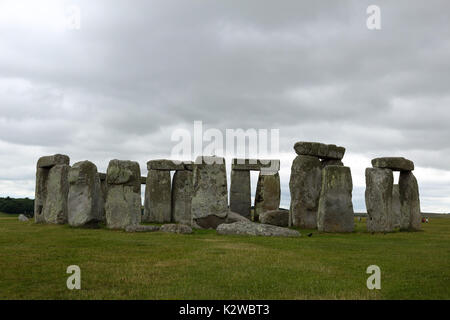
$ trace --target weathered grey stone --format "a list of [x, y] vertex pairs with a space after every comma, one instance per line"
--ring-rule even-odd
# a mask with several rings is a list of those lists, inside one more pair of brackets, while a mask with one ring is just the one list
[[182, 234], [191, 234], [193, 231], [191, 227], [187, 225], [181, 224], [165, 224], [161, 226], [160, 231], [163, 232], [175, 233]]
[[400, 198], [399, 185], [394, 183], [393, 187], [392, 198], [392, 212], [393, 224], [393, 228], [400, 228], [401, 218], [401, 209]]
[[318, 212], [318, 230], [325, 232], [352, 232], [354, 229], [354, 213], [352, 203], [352, 180], [350, 168], [342, 166], [327, 166], [322, 171], [322, 184]]
[[130, 225], [138, 225], [141, 221], [141, 194], [140, 171], [139, 164], [133, 161], [115, 160], [110, 160], [107, 171], [107, 194], [105, 207], [107, 227], [113, 229], [123, 229]]
[[268, 174], [274, 174], [279, 171], [280, 165], [280, 161], [278, 160], [270, 159], [266, 160], [262, 159], [244, 159], [232, 158], [232, 170], [240, 170], [249, 171], [247, 170], [256, 171], [264, 171]]
[[191, 207], [193, 184], [193, 175], [192, 171], [185, 170], [181, 171], [176, 171], [173, 176], [172, 195], [172, 217], [174, 222], [189, 225], [191, 225]]
[[332, 165], [344, 166], [343, 162], [341, 160], [331, 159], [325, 159], [321, 161], [322, 167], [323, 168], [327, 166]]
[[231, 173], [230, 199], [230, 210], [239, 214], [245, 217], [250, 218], [251, 210], [251, 194], [250, 175], [250, 171], [236, 170], [232, 170]]
[[40, 157], [37, 163], [37, 167], [40, 168], [48, 168], [48, 169], [56, 165], [60, 164], [64, 164], [69, 165], [70, 160], [68, 156], [67, 155], [59, 154], [54, 154], [56, 155], [46, 156]]
[[371, 168], [366, 168], [365, 175], [366, 181], [365, 200], [368, 216], [366, 224], [368, 232], [389, 232], [393, 231], [392, 203], [393, 185], [393, 173], [391, 169]]
[[172, 221], [171, 206], [172, 208], [171, 191], [171, 180], [170, 171], [160, 170], [156, 170], [150, 169], [148, 173], [145, 192], [144, 209], [144, 215], [142, 221], [147, 222], [164, 223]]
[[301, 142], [303, 141], [295, 143], [294, 148], [295, 152], [299, 155], [303, 155], [312, 156], [318, 157], [322, 159], [334, 159], [341, 160], [345, 153], [345, 147], [337, 146], [333, 144], [326, 144], [315, 142]]
[[269, 236], [292, 237], [297, 237], [301, 235], [298, 231], [276, 226], [251, 222], [236, 222], [229, 224], [222, 224], [217, 227], [217, 233], [224, 235], [241, 235], [264, 236]]
[[34, 217], [36, 223], [45, 223], [44, 210], [45, 203], [47, 196], [47, 184], [49, 169], [46, 169], [37, 167], [36, 174], [35, 198], [34, 207]]
[[66, 164], [59, 164], [54, 166], [49, 170], [46, 185], [46, 194], [45, 203], [43, 208], [44, 222], [55, 224], [63, 224], [67, 223], [68, 217], [68, 208], [67, 204], [69, 187], [68, 180], [68, 174], [70, 166]]
[[151, 160], [147, 162], [147, 169], [150, 170], [163, 170], [167, 171], [178, 170], [178, 171], [185, 170], [185, 166], [184, 162], [175, 160], [176, 161], [165, 159], [158, 159], [156, 160]]
[[414, 163], [410, 160], [406, 159], [402, 157], [384, 157], [380, 158], [376, 158], [371, 161], [373, 167], [390, 169], [394, 171], [410, 171], [414, 170]]
[[290, 225], [305, 228], [313, 229], [317, 228], [317, 214], [319, 202], [319, 198], [321, 189], [322, 171], [322, 165], [318, 157], [302, 155], [295, 157], [291, 167], [291, 173], [289, 185], [291, 198], [290, 211]]
[[18, 216], [18, 220], [22, 222], [26, 222], [30, 220], [23, 214], [21, 214]]
[[144, 177], [141, 177], [140, 179], [141, 185], [145, 185], [146, 183], [146, 179], [148, 178]]
[[[37, 163], [36, 174], [35, 201], [34, 208], [35, 223], [43, 223], [47, 222], [52, 223], [64, 223], [67, 219], [67, 195], [68, 189], [67, 172], [70, 159], [67, 155], [56, 154], [51, 156], [40, 157]], [[56, 192], [49, 196], [49, 178], [51, 178], [51, 192]], [[60, 166], [56, 169], [52, 170], [52, 174], [50, 177], [50, 169], [58, 164]], [[62, 187], [57, 191], [58, 184]], [[53, 221], [46, 221], [47, 218]]]
[[191, 210], [193, 222], [200, 227], [205, 228], [215, 228], [220, 224], [224, 222], [228, 213], [228, 196], [226, 170], [224, 158], [214, 157], [204, 157], [197, 158], [193, 167], [193, 193], [191, 205]]
[[256, 217], [257, 216], [264, 212], [278, 209], [280, 204], [280, 197], [281, 193], [279, 172], [273, 175], [265, 175], [260, 172], [259, 174], [256, 191], [255, 200], [255, 204], [254, 209]]
[[100, 179], [95, 164], [89, 161], [76, 162], [70, 169], [69, 174], [68, 212], [68, 223], [72, 226], [90, 226], [98, 224], [98, 222], [105, 221], [104, 212], [104, 201], [102, 192]]
[[289, 211], [287, 210], [274, 210], [270, 211], [267, 211], [260, 214], [259, 219], [260, 223], [283, 227], [287, 227], [289, 223]]
[[125, 231], [128, 232], [153, 232], [161, 230], [159, 226], [149, 225], [129, 225], [125, 227]]
[[250, 222], [250, 220], [243, 216], [237, 213], [230, 211], [229, 211], [225, 221], [225, 223], [243, 222]]
[[411, 171], [400, 171], [399, 186], [400, 199], [401, 211], [401, 217], [400, 228], [404, 230], [421, 230], [421, 218], [420, 203], [418, 185], [417, 181], [415, 177]]

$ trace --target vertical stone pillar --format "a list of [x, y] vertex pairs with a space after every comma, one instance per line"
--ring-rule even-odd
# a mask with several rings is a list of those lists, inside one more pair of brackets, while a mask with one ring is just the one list
[[418, 185], [417, 181], [415, 177], [411, 171], [400, 171], [399, 186], [400, 199], [401, 213], [401, 217], [400, 228], [406, 230], [421, 230], [421, 218], [420, 203]]
[[146, 183], [143, 222], [149, 222], [164, 223], [172, 221], [171, 204], [171, 178], [169, 170], [159, 170], [149, 169]]
[[304, 228], [317, 229], [317, 213], [321, 188], [322, 172], [322, 164], [318, 157], [303, 155], [299, 155], [294, 160], [291, 167], [291, 173], [289, 185], [291, 198], [290, 211], [290, 225]]
[[401, 211], [400, 196], [399, 187], [398, 183], [393, 185], [392, 200], [392, 212], [393, 224], [393, 228], [400, 228], [401, 218]]
[[367, 230], [370, 232], [389, 232], [393, 231], [392, 194], [393, 196], [393, 173], [391, 169], [371, 168], [366, 168], [365, 174], [366, 182], [365, 201], [368, 215], [367, 222]]
[[37, 163], [35, 197], [35, 223], [46, 223], [63, 224], [67, 222], [67, 208], [68, 186], [68, 172], [70, 168], [69, 164], [70, 160], [67, 155], [57, 154], [50, 156], [40, 157]]
[[211, 228], [215, 229], [220, 224], [224, 222], [228, 214], [228, 199], [227, 180], [225, 163], [225, 159], [220, 157], [200, 156], [196, 160], [193, 166], [193, 192], [191, 205], [192, 221], [193, 225], [203, 228]]
[[141, 221], [141, 193], [140, 168], [138, 163], [134, 161], [112, 160], [109, 163], [106, 175], [107, 187], [107, 194], [105, 206], [106, 218], [107, 227], [113, 229], [123, 229], [130, 225], [138, 225]]
[[318, 213], [318, 230], [325, 232], [352, 232], [354, 229], [354, 213], [352, 203], [352, 181], [351, 172], [349, 167], [331, 165], [326, 167], [322, 171], [322, 184], [319, 202]]
[[281, 192], [280, 185], [280, 180], [278, 172], [270, 175], [266, 174], [262, 174], [261, 171], [259, 174], [256, 192], [255, 199], [255, 216], [259, 216], [263, 212], [279, 209]]
[[173, 222], [191, 225], [192, 218], [191, 215], [191, 203], [192, 199], [193, 179], [193, 172], [189, 170], [177, 170], [174, 174], [172, 184], [172, 214]]
[[104, 203], [100, 179], [95, 164], [89, 161], [82, 161], [74, 164], [69, 171], [69, 183], [68, 206], [68, 221], [71, 226], [96, 226], [98, 222], [105, 221], [104, 212]]
[[251, 207], [251, 195], [250, 174], [250, 170], [232, 170], [231, 173], [230, 199], [230, 210], [243, 216], [250, 219]]

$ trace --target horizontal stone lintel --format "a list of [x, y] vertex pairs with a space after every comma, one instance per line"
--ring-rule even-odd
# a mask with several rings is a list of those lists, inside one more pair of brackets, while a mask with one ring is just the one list
[[44, 156], [38, 159], [37, 166], [39, 168], [50, 168], [56, 165], [60, 164], [64, 164], [69, 165], [70, 161], [70, 159], [67, 155], [59, 154], [54, 154], [56, 155]]
[[390, 169], [394, 171], [413, 171], [414, 169], [414, 163], [410, 160], [407, 159], [403, 157], [379, 157], [381, 158], [376, 158], [371, 161], [373, 167], [376, 168], [381, 168]]
[[193, 162], [189, 161], [183, 161], [164, 159], [160, 159], [156, 160], [151, 160], [147, 162], [147, 169], [150, 170], [176, 171], [183, 170], [187, 170], [186, 166], [191, 164]]
[[280, 167], [280, 160], [270, 159], [244, 159], [232, 158], [232, 170], [251, 171], [258, 171], [271, 172], [275, 173], [279, 171]]
[[345, 151], [345, 147], [339, 146], [332, 144], [327, 144], [316, 142], [308, 142], [300, 141], [295, 143], [294, 148], [295, 152], [299, 155], [306, 155], [313, 156], [317, 157], [321, 159], [333, 159], [340, 160], [344, 157]]

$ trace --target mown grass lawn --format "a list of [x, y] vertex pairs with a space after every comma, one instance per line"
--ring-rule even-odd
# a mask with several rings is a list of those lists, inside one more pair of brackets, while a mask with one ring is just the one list
[[[0, 299], [450, 299], [450, 217], [431, 218], [429, 224], [424, 224], [422, 232], [397, 232], [389, 234], [366, 234], [364, 221], [357, 223], [357, 232], [350, 234], [323, 234], [310, 230], [301, 230], [302, 238], [273, 238], [238, 236], [219, 236], [212, 230], [197, 230], [193, 235], [182, 235], [159, 233], [128, 233], [103, 229], [78, 229], [67, 226], [36, 224], [32, 221], [19, 222], [16, 215], [0, 214]], [[81, 267], [81, 290], [68, 290], [66, 286], [66, 267], [73, 264]], [[368, 290], [366, 286], [366, 268], [373, 263], [381, 268], [381, 290]], [[312, 231], [313, 237], [305, 236]]]

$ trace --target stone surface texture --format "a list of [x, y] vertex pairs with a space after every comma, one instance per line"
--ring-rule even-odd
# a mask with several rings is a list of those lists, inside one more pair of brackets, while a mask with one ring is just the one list
[[393, 173], [391, 169], [371, 168], [366, 168], [365, 175], [366, 182], [365, 199], [368, 217], [366, 225], [369, 232], [389, 232], [393, 231], [392, 197], [393, 193]]
[[98, 222], [105, 221], [104, 212], [104, 202], [100, 179], [95, 164], [89, 161], [76, 162], [70, 169], [69, 174], [68, 212], [68, 223], [72, 226], [76, 227], [97, 224]]
[[410, 160], [406, 159], [402, 157], [383, 157], [379, 158], [376, 158], [371, 161], [373, 167], [390, 169], [394, 171], [410, 171], [414, 170], [414, 163]]
[[318, 157], [301, 155], [295, 158], [291, 167], [291, 173], [289, 185], [291, 198], [290, 211], [290, 225], [304, 228], [317, 229], [317, 215], [319, 202], [319, 198], [321, 190], [322, 172], [322, 165]]
[[250, 175], [250, 171], [246, 170], [231, 170], [230, 203], [230, 210], [234, 212], [238, 213], [245, 217], [250, 218], [251, 208], [251, 194]]
[[172, 184], [172, 214], [173, 222], [189, 225], [191, 225], [191, 206], [193, 186], [193, 175], [192, 171], [185, 170], [181, 171], [176, 171], [174, 174]]
[[273, 210], [271, 211], [267, 211], [263, 213], [259, 216], [259, 220], [261, 223], [283, 227], [287, 227], [289, 223], [289, 211], [287, 210]]
[[352, 232], [354, 229], [354, 214], [352, 202], [352, 188], [353, 188], [350, 168], [342, 166], [327, 166], [322, 171], [322, 184], [318, 210], [318, 230], [324, 232]]
[[410, 230], [414, 231], [421, 230], [421, 215], [419, 194], [418, 185], [417, 181], [413, 173], [409, 171], [400, 171], [399, 186], [400, 201], [401, 211], [400, 228], [404, 230]]
[[108, 187], [105, 207], [107, 227], [113, 229], [124, 229], [130, 225], [139, 225], [141, 221], [141, 197], [140, 168], [138, 162], [123, 160], [115, 160], [110, 160], [107, 171], [107, 179]]
[[304, 142], [300, 141], [300, 142], [295, 143], [294, 148], [295, 152], [299, 155], [305, 155], [318, 157], [322, 159], [332, 159], [341, 160], [345, 153], [345, 147], [337, 146], [333, 144], [326, 144], [315, 142]]
[[171, 178], [170, 171], [162, 170], [156, 170], [150, 169], [148, 172], [145, 191], [144, 208], [144, 214], [142, 220], [143, 222], [166, 223], [172, 221], [172, 211]]
[[280, 185], [280, 180], [279, 173], [272, 175], [265, 175], [260, 172], [258, 178], [258, 179], [255, 197], [255, 203], [254, 207], [255, 215], [258, 216], [262, 213], [266, 211], [276, 210], [279, 209], [281, 192]]
[[217, 233], [224, 235], [241, 235], [264, 236], [268, 236], [291, 237], [298, 237], [301, 235], [298, 231], [276, 226], [251, 222], [237, 222], [229, 224], [222, 224], [217, 227]]

